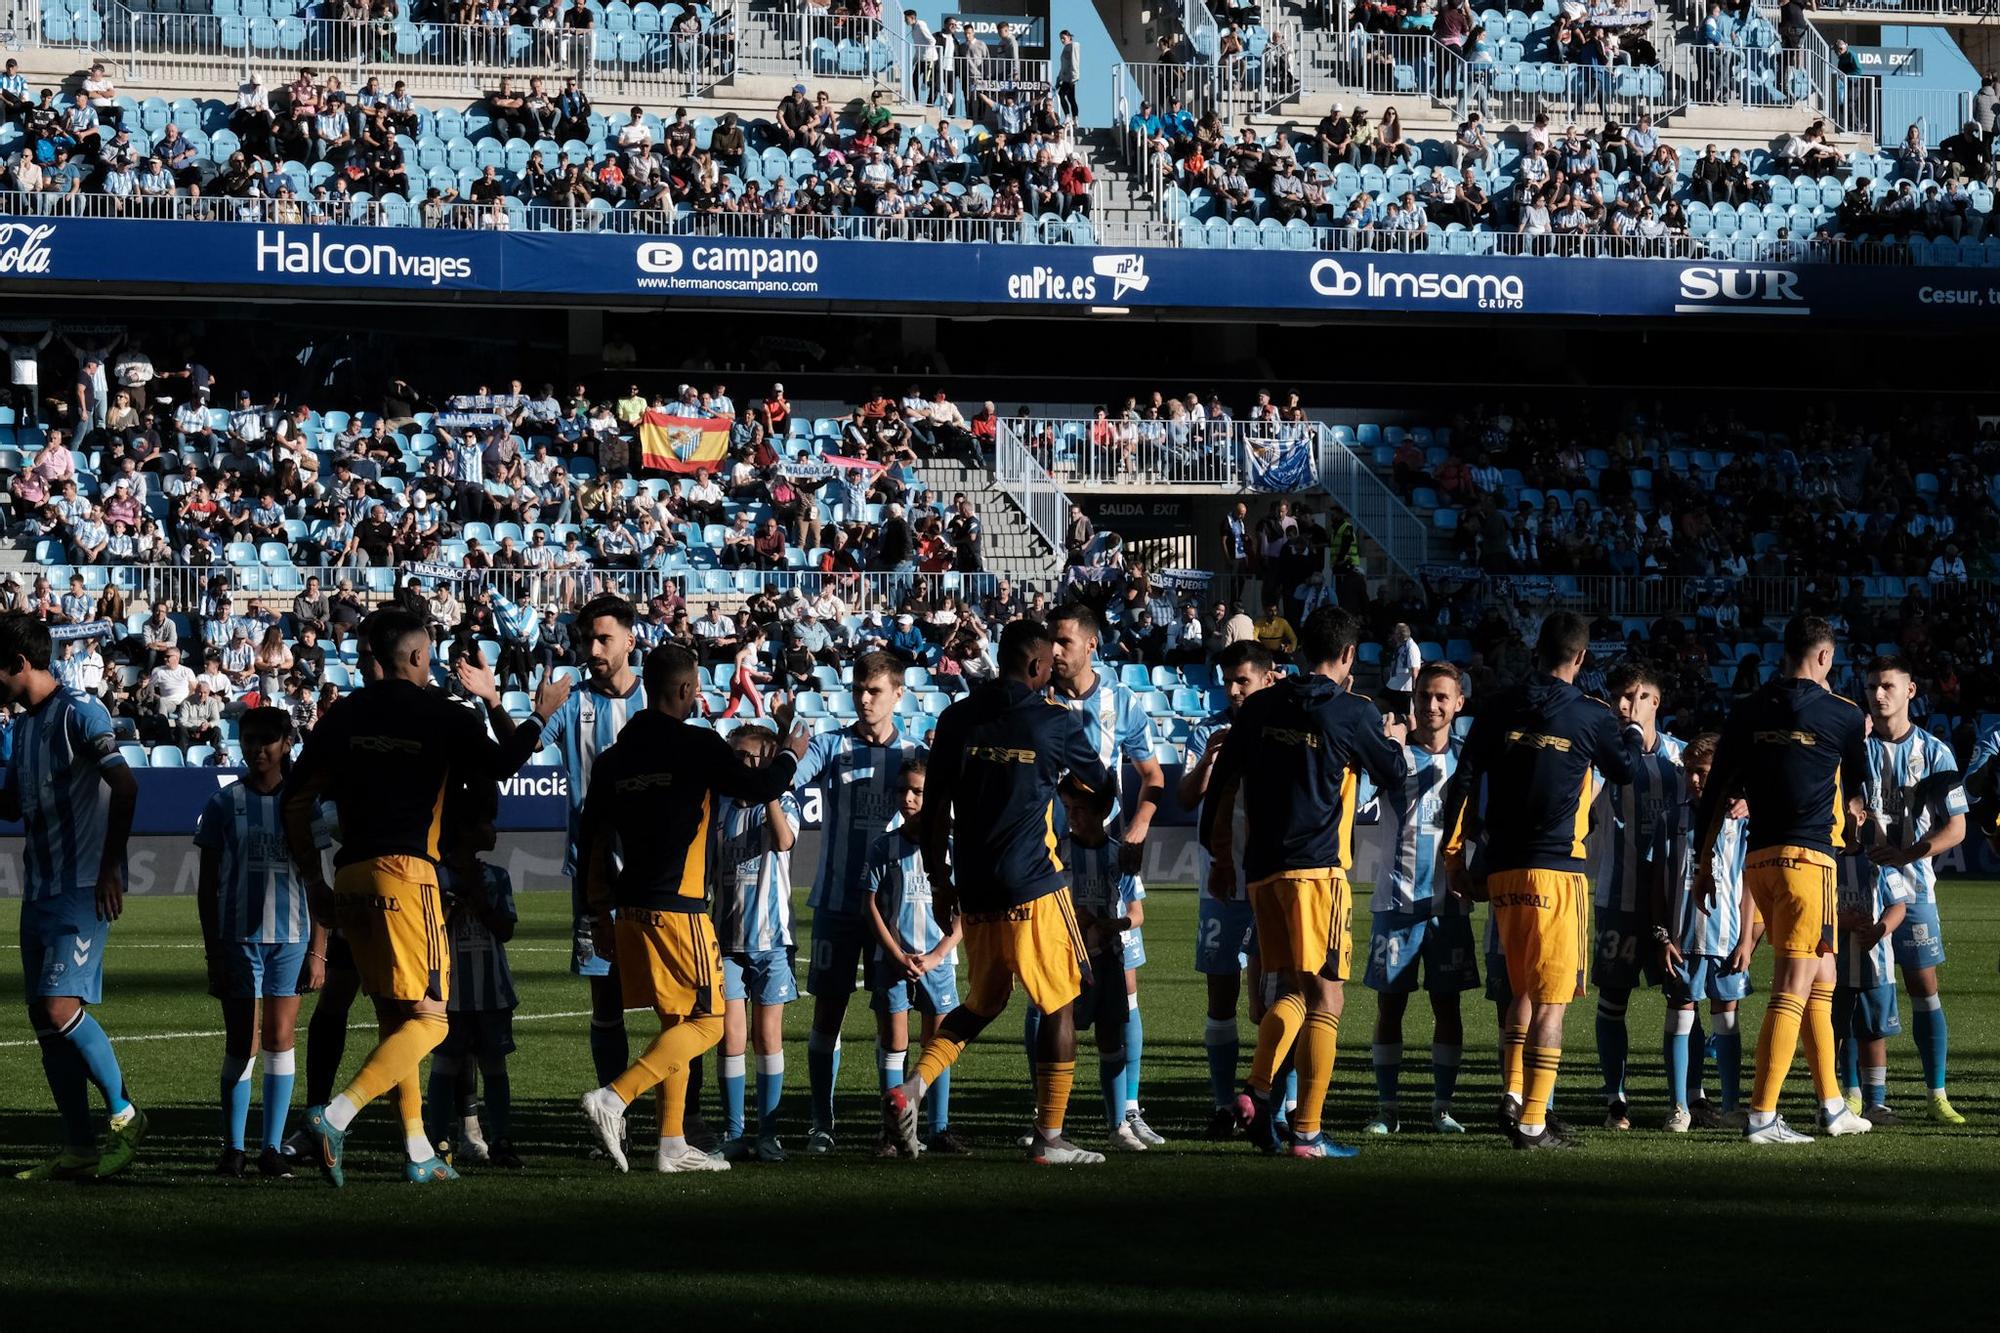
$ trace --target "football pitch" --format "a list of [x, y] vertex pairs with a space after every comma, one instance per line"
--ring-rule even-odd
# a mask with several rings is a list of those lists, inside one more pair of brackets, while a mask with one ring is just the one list
[[[127, 1177], [86, 1185], [0, 1185], [0, 1328], [316, 1327], [385, 1318], [398, 1328], [530, 1327], [652, 1315], [664, 1326], [946, 1323], [950, 1326], [1225, 1326], [1244, 1319], [1395, 1321], [1395, 1326], [1685, 1327], [1917, 1318], [1934, 1327], [1991, 1326], [2000, 1214], [2000, 901], [1993, 883], [1953, 881], [1942, 892], [1954, 1102], [1971, 1123], [1953, 1131], [1927, 1122], [1915, 1049], [1907, 1036], [1891, 1041], [1891, 1100], [1911, 1121], [1861, 1138], [1759, 1151], [1729, 1132], [1661, 1133], [1660, 999], [1645, 993], [1631, 1003], [1633, 1133], [1599, 1130], [1591, 1003], [1572, 1008], [1558, 1108], [1586, 1134], [1573, 1154], [1514, 1154], [1491, 1126], [1496, 1065], [1492, 1006], [1470, 994], [1458, 1113], [1472, 1133], [1445, 1139], [1427, 1131], [1429, 1011], [1415, 999], [1406, 1031], [1405, 1130], [1346, 1161], [1264, 1160], [1243, 1143], [1208, 1145], [1203, 981], [1191, 970], [1194, 894], [1158, 888], [1146, 905], [1144, 1102], [1169, 1146], [1090, 1168], [1035, 1170], [1011, 1146], [1031, 1115], [1016, 1008], [1000, 1019], [954, 1075], [953, 1122], [977, 1147], [970, 1158], [876, 1161], [872, 1019], [859, 1001], [850, 1006], [842, 1074], [843, 1151], [827, 1159], [804, 1156], [806, 1003], [787, 1013], [788, 1164], [665, 1179], [640, 1151], [628, 1177], [587, 1159], [576, 1097], [591, 1084], [583, 984], [568, 976], [568, 895], [525, 893], [511, 959], [521, 996], [512, 1079], [522, 1173], [466, 1166], [462, 1184], [417, 1190], [401, 1183], [399, 1131], [387, 1104], [370, 1106], [349, 1145], [349, 1188], [336, 1194], [311, 1174], [288, 1182], [215, 1178], [220, 1013], [206, 995], [193, 899], [133, 898], [110, 940], [104, 1021], [153, 1132]], [[11, 966], [0, 981], [0, 1157], [10, 1175], [54, 1143], [55, 1121]], [[1371, 993], [1351, 983], [1327, 1126], [1348, 1143], [1373, 1109]], [[1069, 1122], [1077, 1142], [1103, 1146], [1093, 1051], [1082, 1049]], [[1799, 1061], [1784, 1106], [1795, 1125], [1810, 1123], [1810, 1089]], [[1762, 1013], [1766, 950], [1744, 1018], [1747, 1049]], [[372, 1042], [358, 1030], [349, 1039], [347, 1072]], [[633, 1014], [634, 1050], [651, 1035], [652, 1019]], [[1357, 967], [1367, 940], [1364, 909], [1357, 912]], [[644, 1143], [650, 1098], [633, 1112]]]

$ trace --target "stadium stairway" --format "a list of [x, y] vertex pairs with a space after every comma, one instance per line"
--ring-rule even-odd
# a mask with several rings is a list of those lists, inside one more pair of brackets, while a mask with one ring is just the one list
[[948, 505], [953, 495], [962, 492], [971, 499], [985, 527], [983, 562], [988, 571], [1016, 578], [1050, 577], [1060, 573], [1064, 563], [1059, 549], [1036, 533], [1015, 503], [993, 483], [991, 472], [950, 458], [921, 463], [918, 468], [920, 483], [942, 505]]

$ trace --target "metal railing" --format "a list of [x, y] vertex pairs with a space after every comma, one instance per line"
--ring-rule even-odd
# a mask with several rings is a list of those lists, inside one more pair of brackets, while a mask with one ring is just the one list
[[[1736, 607], [1755, 605], [1767, 616], [1785, 616], [1797, 608], [1803, 581], [1795, 577], [1766, 576], [1724, 577], [1716, 576], [1569, 575], [1524, 573], [1481, 576], [1494, 594], [1516, 596], [1527, 602], [1600, 615], [1643, 617], [1679, 614], [1692, 620], [1704, 605], [1721, 593]], [[1433, 569], [1432, 577], [1448, 577]], [[1734, 661], [1715, 665], [1734, 667]]]
[[1064, 552], [1070, 499], [1045, 466], [1037, 459], [1014, 422], [1002, 421], [997, 427], [994, 472], [995, 488], [1020, 510], [1030, 526], [1055, 553]]
[[1383, 551], [1391, 563], [1408, 576], [1428, 558], [1429, 526], [1412, 511], [1369, 463], [1321, 423], [1313, 423], [1318, 439], [1318, 484]]
[[1099, 419], [1030, 417], [1024, 424], [1026, 448], [1058, 484], [1071, 487], [1128, 487], [1170, 484], [1241, 488], [1243, 472], [1243, 446], [1234, 428], [1247, 423], [1194, 422], [1184, 417], [1126, 420], [1108, 417]]
[[729, 237], [788, 240], [844, 240], [1000, 244], [1091, 243], [1096, 232], [1078, 229], [1055, 213], [1016, 219], [892, 217], [871, 215], [768, 214], [671, 210], [651, 207], [592, 208], [505, 198], [487, 204], [460, 200], [414, 201], [399, 195], [372, 197], [319, 192], [300, 180], [292, 198], [114, 194], [94, 190], [75, 193], [0, 191], [0, 215], [31, 217], [78, 217], [205, 222], [232, 222], [508, 231], [535, 231]]
[[1280, 69], [1246, 57], [1220, 65], [1127, 63], [1112, 68], [1115, 129], [1125, 161], [1139, 171], [1147, 169], [1148, 150], [1145, 136], [1134, 129], [1132, 121], [1149, 104], [1156, 114], [1165, 114], [1176, 102], [1197, 118], [1212, 109], [1225, 129], [1249, 116], [1260, 114], [1295, 98], [1299, 92], [1297, 61], [1293, 60]]
[[912, 90], [912, 51], [902, 29], [899, 7], [894, 24], [883, 19], [810, 10], [796, 6], [752, 12], [748, 20], [762, 29], [767, 39], [755, 52], [741, 57], [739, 63], [746, 72], [808, 75], [864, 79], [905, 99]]
[[1730, 47], [1680, 45], [1673, 52], [1673, 73], [1686, 105], [1786, 108], [1802, 105], [1831, 120], [1865, 110], [1865, 99], [1857, 98], [1843, 111], [1843, 97], [1852, 97], [1851, 83], [1823, 53], [1806, 48], [1787, 49], [1777, 46]]
[[446, 85], [468, 93], [481, 92], [502, 73], [574, 76], [591, 93], [679, 98], [699, 95], [734, 73], [737, 43], [731, 6], [699, 33], [545, 29], [540, 27], [478, 25], [141, 13], [102, 0], [91, 20], [45, 12], [38, 31], [40, 45], [83, 49], [119, 59], [129, 80], [143, 82], [173, 76], [233, 84], [254, 72], [273, 88], [289, 81], [300, 67], [352, 75], [356, 89], [371, 75]]
[[1795, 66], [1797, 73], [1788, 73], [1787, 78], [1794, 83], [1805, 82], [1812, 88], [1815, 108], [1839, 130], [1880, 141], [1881, 79], [1877, 77], [1846, 75], [1840, 71], [1837, 58], [1816, 25], [1808, 22], [1799, 52], [1804, 58], [1803, 64]]

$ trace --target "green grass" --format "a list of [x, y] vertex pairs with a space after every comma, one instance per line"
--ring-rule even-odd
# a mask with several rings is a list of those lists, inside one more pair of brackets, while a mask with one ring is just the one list
[[[1454, 1141], [1413, 1129], [1346, 1162], [1264, 1161], [1244, 1146], [1198, 1142], [1207, 1113], [1200, 979], [1190, 970], [1193, 894], [1160, 890], [1148, 902], [1146, 1105], [1171, 1146], [1092, 1170], [1032, 1171], [1008, 1145], [1029, 1114], [1017, 1013], [1004, 1016], [955, 1077], [953, 1118], [981, 1147], [974, 1158], [909, 1164], [868, 1159], [874, 1084], [870, 1019], [851, 1007], [842, 1093], [852, 1149], [834, 1157], [676, 1180], [585, 1161], [575, 1097], [591, 1083], [583, 1019], [585, 992], [566, 972], [567, 896], [527, 893], [513, 959], [522, 997], [513, 1079], [524, 1174], [474, 1170], [451, 1190], [401, 1186], [396, 1128], [381, 1106], [367, 1112], [350, 1150], [350, 1188], [337, 1195], [315, 1180], [225, 1182], [211, 1176], [219, 1015], [204, 994], [191, 899], [136, 899], [114, 931], [103, 1020], [155, 1130], [129, 1177], [87, 1186], [0, 1186], [0, 1328], [71, 1327], [111, 1315], [132, 1328], [354, 1325], [355, 1316], [401, 1318], [404, 1326], [518, 1327], [654, 1311], [674, 1327], [753, 1322], [845, 1326], [906, 1316], [970, 1325], [1045, 1323], [1174, 1326], [1266, 1319], [1621, 1327], [1773, 1319], [1778, 1300], [1797, 1300], [1797, 1322], [1915, 1313], [1944, 1328], [1990, 1317], [2000, 1119], [2000, 906], [1989, 884], [1954, 884], [1944, 895], [1955, 1102], [1972, 1124], [1950, 1133], [1925, 1124], [1780, 1153], [1751, 1150], [1728, 1134], [1660, 1134], [1659, 998], [1634, 1000], [1632, 1086], [1641, 1132], [1590, 1132], [1582, 1152], [1515, 1155], [1487, 1127], [1494, 1086], [1492, 1007], [1471, 996], [1460, 1114], [1476, 1132]], [[0, 1031], [0, 1160], [23, 1165], [53, 1140], [53, 1115], [26, 1023]], [[1370, 992], [1351, 986], [1328, 1124], [1350, 1134], [1372, 1109]], [[1582, 1125], [1596, 1101], [1590, 1005], [1573, 1010], [1560, 1103]], [[1427, 1011], [1413, 1003], [1404, 1104], [1421, 1107], [1428, 1094]], [[1907, 1038], [1891, 1043], [1892, 1103], [1922, 1109], [1915, 1053]], [[787, 1111], [805, 1116], [804, 1004], [791, 1008]], [[1097, 1137], [1095, 1069], [1085, 1053], [1070, 1118], [1080, 1140]], [[1786, 1091], [1794, 1121], [1810, 1119], [1802, 1064]], [[348, 1050], [350, 1069], [368, 1045], [357, 1032]], [[1762, 996], [1746, 1007], [1753, 1040]]]

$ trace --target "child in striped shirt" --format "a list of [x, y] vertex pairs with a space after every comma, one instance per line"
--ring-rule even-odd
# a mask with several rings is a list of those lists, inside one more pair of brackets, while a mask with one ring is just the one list
[[[462, 788], [448, 796], [445, 825], [449, 851], [439, 879], [447, 898], [446, 928], [452, 952], [446, 1037], [433, 1054], [427, 1099], [429, 1133], [446, 1161], [455, 1119], [464, 1159], [518, 1170], [524, 1164], [510, 1141], [511, 1089], [506, 1057], [514, 1051], [513, 1014], [518, 1002], [505, 947], [514, 934], [518, 917], [509, 871], [478, 859], [497, 845], [495, 795], [491, 788], [478, 795]], [[485, 1097], [483, 1107], [478, 1094], [483, 1082]]]
[[243, 779], [217, 792], [204, 809], [193, 840], [201, 855], [197, 897], [211, 994], [222, 1003], [225, 1026], [225, 1050], [220, 1082], [224, 1144], [216, 1173], [237, 1178], [246, 1174], [245, 1138], [250, 1101], [253, 1041], [262, 1022], [264, 1140], [257, 1167], [264, 1176], [283, 1178], [292, 1174], [281, 1150], [295, 1072], [294, 1037], [300, 994], [316, 990], [324, 979], [327, 933], [309, 917], [304, 881], [295, 873], [285, 835], [280, 795], [290, 765], [291, 719], [286, 710], [262, 706], [243, 715], [240, 735], [247, 771]]
[[[722, 1085], [726, 1126], [721, 1151], [726, 1160], [782, 1163], [786, 1157], [777, 1133], [784, 1077], [783, 1022], [785, 1005], [797, 998], [790, 856], [803, 820], [796, 798], [788, 792], [775, 801], [759, 804], [722, 798], [716, 814], [712, 874], [716, 931], [723, 960], [724, 1033], [721, 1045]], [[779, 736], [772, 728], [754, 724], [739, 728], [731, 737], [732, 747], [753, 767], [766, 767], [779, 752]], [[752, 1006], [758, 1067], [757, 1090], [758, 1121], [755, 1141], [745, 1137], [746, 1052], [752, 1041]]]

